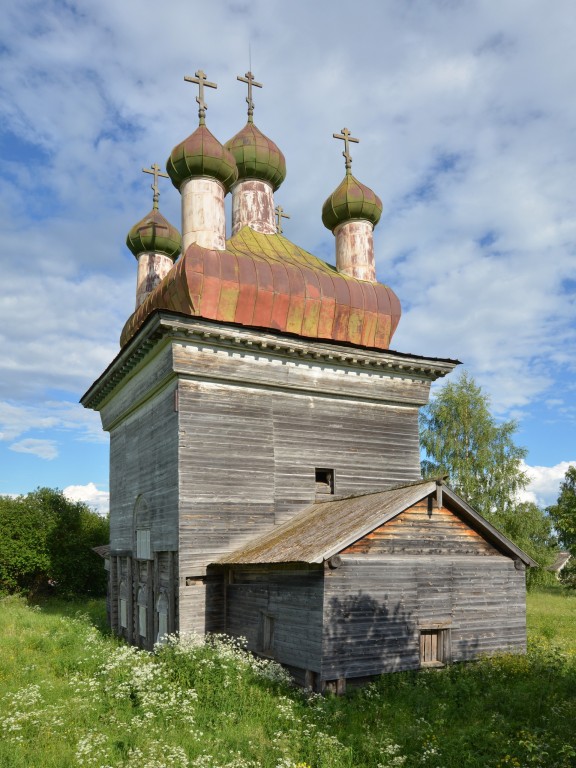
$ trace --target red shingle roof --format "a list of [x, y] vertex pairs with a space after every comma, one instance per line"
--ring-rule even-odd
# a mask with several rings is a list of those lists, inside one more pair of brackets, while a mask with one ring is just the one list
[[330, 340], [387, 350], [400, 318], [400, 303], [393, 291], [383, 284], [359, 280], [337, 272], [335, 268], [295, 245], [280, 235], [265, 235], [246, 227], [228, 241], [224, 251], [204, 249], [194, 243], [154, 291], [129, 319], [122, 332], [121, 345], [126, 344], [154, 309], [165, 309], [192, 316], [326, 340]]

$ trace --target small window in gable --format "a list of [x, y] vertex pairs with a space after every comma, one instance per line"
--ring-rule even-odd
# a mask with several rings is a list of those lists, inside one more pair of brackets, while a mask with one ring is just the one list
[[328, 494], [326, 495], [334, 494], [334, 470], [326, 468], [315, 468], [316, 494]]
[[148, 560], [151, 559], [151, 542], [150, 529], [136, 529], [136, 559], [144, 559]]

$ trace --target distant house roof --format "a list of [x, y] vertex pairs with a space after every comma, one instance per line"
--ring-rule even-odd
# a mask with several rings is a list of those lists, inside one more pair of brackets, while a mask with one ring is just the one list
[[559, 552], [556, 557], [555, 561], [546, 569], [551, 572], [559, 573], [566, 564], [567, 564], [571, 557], [571, 552]]
[[[438, 482], [426, 480], [394, 487], [388, 490], [326, 501], [322, 500], [311, 505], [287, 522], [256, 538], [242, 547], [218, 560], [217, 564], [260, 564], [298, 562], [321, 563], [436, 491]], [[460, 517], [503, 553], [519, 559], [526, 565], [535, 566], [536, 562], [513, 543], [446, 486], [442, 486], [443, 496]]]

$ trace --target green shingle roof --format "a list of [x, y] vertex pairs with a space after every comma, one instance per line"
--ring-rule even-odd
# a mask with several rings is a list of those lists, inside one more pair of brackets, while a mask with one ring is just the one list
[[238, 176], [239, 180], [248, 179], [257, 179], [267, 181], [272, 184], [274, 191], [278, 188], [286, 177], [286, 165], [284, 155], [273, 141], [266, 137], [253, 123], [248, 122], [244, 128], [224, 145], [234, 156], [238, 169]]
[[157, 209], [153, 209], [140, 221], [132, 227], [127, 236], [126, 244], [137, 259], [141, 253], [150, 252], [161, 253], [168, 256], [175, 261], [181, 250], [181, 236], [178, 230], [168, 222], [165, 218]]
[[227, 193], [238, 177], [238, 170], [233, 156], [213, 135], [205, 125], [200, 125], [190, 136], [173, 149], [167, 162], [167, 171], [175, 187], [179, 189], [184, 181], [190, 178], [206, 176], [221, 181]]
[[346, 221], [357, 219], [367, 220], [375, 226], [379, 221], [383, 207], [380, 198], [370, 189], [358, 181], [351, 173], [347, 173], [342, 182], [324, 203], [322, 210], [322, 220], [325, 226], [332, 231], [340, 224]]

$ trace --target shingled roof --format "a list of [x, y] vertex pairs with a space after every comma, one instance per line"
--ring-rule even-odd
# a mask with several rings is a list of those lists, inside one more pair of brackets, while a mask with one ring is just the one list
[[[247, 544], [217, 561], [221, 565], [289, 563], [289, 562], [322, 563], [405, 510], [436, 491], [437, 485], [436, 481], [425, 480], [399, 486], [383, 491], [314, 503], [287, 522], [258, 537]], [[443, 484], [443, 497], [461, 518], [505, 554], [521, 560], [525, 565], [534, 566], [538, 564], [502, 534], [451, 490]]]
[[399, 321], [401, 312], [399, 300], [391, 289], [384, 284], [360, 280], [338, 272], [334, 267], [295, 245], [283, 236], [262, 234], [247, 226], [226, 242], [226, 251], [210, 250], [193, 243], [164, 279], [128, 320], [121, 335], [121, 346], [125, 345], [155, 309], [165, 309], [192, 316], [319, 339], [343, 342], [379, 349], [387, 349]]

